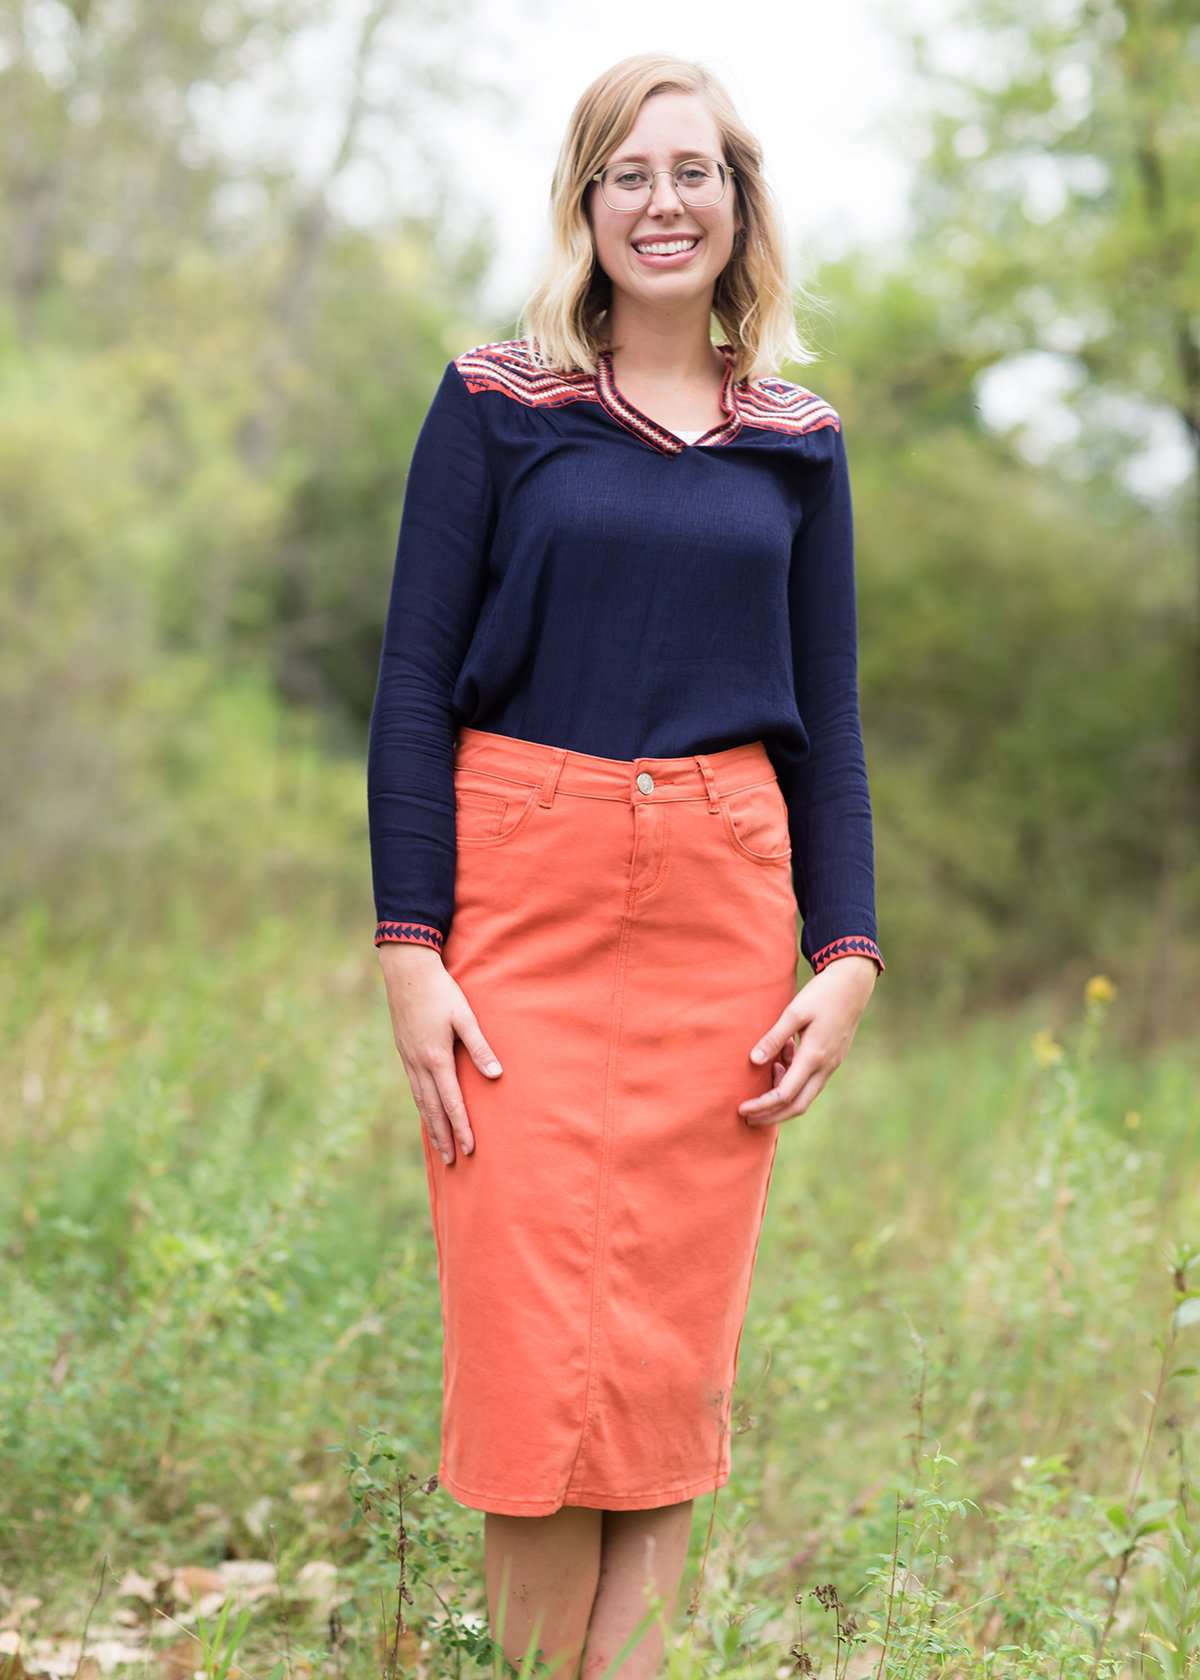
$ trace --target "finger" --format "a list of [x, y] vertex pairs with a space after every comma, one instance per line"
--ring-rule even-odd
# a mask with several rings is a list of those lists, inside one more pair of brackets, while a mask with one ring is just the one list
[[795, 1099], [812, 1070], [811, 1062], [803, 1060], [792, 1065], [769, 1091], [747, 1100], [739, 1105], [739, 1113], [749, 1121], [759, 1123], [776, 1123], [789, 1116], [786, 1112]]
[[472, 1154], [475, 1146], [473, 1134], [457, 1077], [453, 1056], [450, 1052], [439, 1052], [431, 1059], [430, 1068], [444, 1110], [458, 1145], [466, 1155]]
[[756, 1063], [765, 1063], [780, 1050], [786, 1041], [793, 1038], [795, 1034], [808, 1020], [808, 1015], [802, 1008], [797, 997], [791, 1002], [768, 1030], [750, 1050], [750, 1060]]
[[434, 1082], [422, 1068], [414, 1068], [411, 1077], [413, 1092], [423, 1126], [434, 1148], [441, 1154], [444, 1161], [448, 1164], [453, 1160], [453, 1135]]
[[789, 1036], [784, 1042], [779, 1054], [772, 1066], [772, 1090], [757, 1095], [739, 1106], [744, 1109], [751, 1103], [761, 1103], [770, 1098], [780, 1087], [785, 1076], [793, 1065], [797, 1050], [797, 1044], [794, 1036]]
[[[788, 1077], [761, 1098], [753, 1099], [741, 1107], [750, 1111], [745, 1116], [749, 1124], [778, 1124], [788, 1119], [802, 1116], [828, 1082], [837, 1064], [824, 1060], [806, 1070], [802, 1063], [799, 1072], [794, 1068]], [[755, 1103], [763, 1104], [761, 1108], [755, 1109]]]
[[498, 1057], [484, 1036], [473, 1013], [468, 1011], [461, 1016], [452, 1018], [452, 1023], [472, 1060], [481, 1072], [492, 1078], [498, 1077], [503, 1070]]
[[799, 1113], [806, 1112], [819, 1093], [824, 1089], [835, 1070], [833, 1066], [819, 1066], [806, 1083], [802, 1086], [797, 1099]]

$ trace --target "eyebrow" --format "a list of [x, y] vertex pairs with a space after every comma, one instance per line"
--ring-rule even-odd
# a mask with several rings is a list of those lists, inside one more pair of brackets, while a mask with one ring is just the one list
[[[709, 156], [708, 152], [702, 148], [678, 148], [669, 155], [674, 159]], [[632, 161], [649, 162], [647, 154], [634, 154], [625, 152], [610, 161], [614, 163], [622, 161]]]

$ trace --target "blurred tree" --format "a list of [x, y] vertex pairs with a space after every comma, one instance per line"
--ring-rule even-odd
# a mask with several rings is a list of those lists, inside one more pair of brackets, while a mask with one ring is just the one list
[[246, 461], [261, 471], [275, 452], [286, 399], [288, 369], [304, 351], [320, 262], [334, 222], [333, 196], [341, 176], [355, 161], [363, 122], [369, 108], [368, 83], [371, 63], [381, 31], [399, 9], [398, 0], [373, 0], [356, 27], [349, 88], [339, 119], [339, 132], [330, 158], [291, 215], [269, 302], [267, 328], [259, 369], [262, 394], [258, 406], [247, 418], [240, 437]]
[[[913, 121], [924, 107], [930, 141], [914, 197], [917, 263], [952, 272], [941, 354], [954, 344], [964, 365], [1037, 354], [1054, 358], [1070, 375], [1062, 400], [1078, 417], [1078, 441], [1043, 456], [1089, 489], [1094, 514], [1113, 530], [1125, 523], [1123, 469], [1146, 448], [1152, 420], [1174, 414], [1192, 448], [1193, 474], [1182, 544], [1169, 541], [1175, 510], [1146, 510], [1141, 526], [1127, 533], [1127, 603], [1133, 613], [1156, 595], [1162, 659], [1178, 676], [1177, 725], [1156, 764], [1171, 803], [1152, 835], [1158, 850], [1153, 915], [1163, 1004], [1177, 981], [1171, 960], [1180, 930], [1200, 913], [1200, 314], [1200, 32], [1193, 0], [1064, 0], [1050, 8], [1034, 0], [970, 0], [910, 39], [920, 92], [905, 118], [904, 144], [912, 147]], [[1157, 525], [1169, 540], [1147, 539], [1146, 524]], [[1191, 548], [1191, 581], [1178, 564]]]
[[103, 4], [103, 0], [19, 0], [0, 12], [0, 201], [11, 299], [16, 320], [26, 339], [37, 331], [40, 310], [56, 286], [86, 289], [92, 302], [109, 305], [96, 324], [129, 324], [128, 309], [188, 244], [218, 225], [220, 192], [232, 172], [205, 132], [197, 90], [211, 97], [269, 65], [291, 35], [318, 11], [313, 0], [274, 0], [270, 8], [232, 2], [184, 7]]
[[[1078, 388], [1081, 417], [1096, 415], [1110, 427], [1119, 416], [1101, 400], [1112, 393], [1168, 408], [1180, 418], [1200, 466], [1200, 143], [1200, 26], [1191, 0], [1078, 0], [1050, 9], [1031, 0], [972, 0], [935, 33], [912, 37], [915, 68], [927, 98], [930, 150], [918, 174], [914, 206], [919, 241], [941, 245], [963, 284], [955, 331], [994, 357], [1033, 350], [1072, 360], [1092, 381]], [[1140, 442], [1136, 410], [1129, 418], [1129, 442]], [[1200, 560], [1200, 518], [1194, 531]]]
[[[462, 238], [444, 208], [453, 202], [456, 160], [438, 140], [438, 121], [467, 99], [506, 117], [510, 101], [463, 66], [460, 34], [473, 26], [472, 0], [363, 0], [353, 9], [325, 0], [208, 0], [180, 9], [137, 0], [119, 6], [99, 0], [16, 0], [0, 11], [0, 275], [16, 327], [27, 342], [40, 331], [94, 345], [144, 331], [149, 309], [156, 342], [184, 341], [192, 320], [154, 306], [203, 256], [236, 271], [245, 309], [258, 315], [260, 398], [239, 428], [243, 454], [260, 471], [268, 467], [286, 408], [290, 376], [303, 352], [324, 254], [334, 236], [352, 226], [344, 190], [354, 173], [371, 171], [372, 211], [357, 210], [385, 238], [411, 225], [436, 242], [447, 261], [443, 296], [453, 296], [455, 262], [474, 267], [476, 228]], [[315, 110], [301, 65], [315, 55], [323, 66], [322, 97]]]
[[1136, 497], [1115, 487], [1098, 518], [1089, 487], [1023, 460], [1008, 438], [982, 427], [972, 384], [989, 359], [946, 328], [954, 313], [955, 267], [935, 255], [889, 272], [858, 252], [821, 270], [821, 292], [836, 300], [837, 333], [810, 335], [829, 358], [809, 379], [840, 411], [853, 466], [859, 576], [860, 678], [877, 822], [881, 932], [901, 955], [907, 986], [924, 1004], [966, 1004], [981, 985], [993, 999], [1022, 999], [1048, 963], [1061, 972], [1073, 961], [1112, 967], [1132, 995], [1153, 990], [1162, 954], [1145, 918], [1143, 888], [1157, 876], [1163, 830], [1172, 818], [1171, 766], [1178, 734], [1179, 670], [1162, 657], [1178, 616], [1177, 598], [1157, 581], [1179, 555], [1166, 524], [1148, 524]]

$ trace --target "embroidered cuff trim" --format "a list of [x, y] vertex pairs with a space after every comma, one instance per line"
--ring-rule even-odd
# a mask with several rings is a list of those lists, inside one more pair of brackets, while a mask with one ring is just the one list
[[877, 943], [867, 936], [847, 936], [829, 943], [816, 952], [811, 959], [814, 972], [819, 972], [832, 961], [848, 955], [866, 955], [876, 962], [881, 973], [885, 970], [885, 963]]
[[399, 943], [403, 942], [424, 944], [441, 951], [444, 941], [441, 931], [428, 925], [410, 922], [379, 920], [375, 931], [374, 942], [376, 946], [385, 943]]

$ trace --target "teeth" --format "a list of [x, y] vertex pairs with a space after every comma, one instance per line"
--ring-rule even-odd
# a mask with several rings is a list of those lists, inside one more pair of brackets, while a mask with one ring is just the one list
[[643, 243], [635, 242], [635, 248], [642, 252], [649, 254], [672, 254], [676, 252], [692, 248], [698, 241], [693, 238], [668, 242]]

